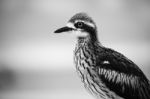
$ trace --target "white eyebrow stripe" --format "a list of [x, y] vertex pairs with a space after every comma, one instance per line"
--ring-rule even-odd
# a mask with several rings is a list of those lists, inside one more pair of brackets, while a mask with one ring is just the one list
[[66, 26], [71, 28], [75, 29], [75, 27], [73, 23], [69, 22], [69, 24], [68, 22]]
[[95, 25], [89, 22], [83, 22], [86, 24], [94, 28], [95, 28]]

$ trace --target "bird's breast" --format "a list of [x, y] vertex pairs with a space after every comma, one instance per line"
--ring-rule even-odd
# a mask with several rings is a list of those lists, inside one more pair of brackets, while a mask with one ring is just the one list
[[74, 54], [74, 62], [76, 66], [76, 69], [78, 73], [82, 80], [84, 79], [84, 76], [81, 76], [85, 73], [85, 69], [88, 67], [90, 67], [94, 66], [94, 65], [95, 61], [94, 63], [93, 59], [90, 59], [95, 57], [91, 56], [92, 55], [89, 50], [89, 52], [85, 51], [89, 49], [81, 48], [77, 47]]
[[85, 48], [77, 46], [76, 47], [76, 48], [74, 52], [74, 62], [76, 67], [77, 73], [78, 71], [79, 76], [82, 80], [83, 81], [84, 81], [84, 77], [85, 71], [86, 68], [92, 66], [93, 64], [93, 63], [90, 58], [90, 54], [88, 54], [85, 50]]
[[[104, 86], [100, 84], [103, 84], [101, 83], [99, 78], [96, 72], [95, 71], [93, 66], [95, 65], [95, 61], [94, 61], [90, 58], [94, 57], [93, 58], [95, 57], [89, 55], [91, 54], [87, 52], [83, 49], [77, 49], [79, 50], [75, 50], [74, 59], [74, 60], [76, 67], [77, 72], [79, 76], [84, 84], [84, 86], [93, 96], [102, 97], [102, 99], [107, 99], [103, 97], [106, 97], [105, 93], [102, 91], [100, 87], [102, 86], [102, 87]], [[95, 83], [96, 82], [98, 83]]]

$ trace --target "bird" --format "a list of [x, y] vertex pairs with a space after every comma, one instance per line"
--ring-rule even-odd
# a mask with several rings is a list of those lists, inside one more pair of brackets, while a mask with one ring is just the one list
[[93, 20], [87, 13], [83, 12], [78, 12], [80, 13], [77, 13], [73, 16], [71, 18], [67, 23], [67, 25], [54, 31], [54, 33], [59, 33], [68, 32], [76, 35], [77, 41], [77, 43], [74, 52], [74, 61], [77, 73], [81, 79], [81, 83], [82, 81], [84, 86], [96, 99], [150, 99], [150, 82], [146, 76], [140, 68], [131, 60], [124, 55], [119, 52], [116, 51], [111, 48], [108, 48], [102, 45], [98, 38], [98, 34], [97, 27], [94, 21]]

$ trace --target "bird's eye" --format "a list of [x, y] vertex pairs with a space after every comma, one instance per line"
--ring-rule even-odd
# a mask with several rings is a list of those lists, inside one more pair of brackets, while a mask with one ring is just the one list
[[77, 28], [82, 28], [84, 23], [82, 22], [77, 22], [76, 25]]

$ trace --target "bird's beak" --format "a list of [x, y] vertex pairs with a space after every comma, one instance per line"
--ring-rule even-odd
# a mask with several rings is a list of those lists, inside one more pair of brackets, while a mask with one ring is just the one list
[[58, 28], [55, 32], [54, 30], [54, 33], [59, 33], [71, 31], [73, 30], [73, 28], [66, 26], [64, 27], [63, 27], [59, 29]]

